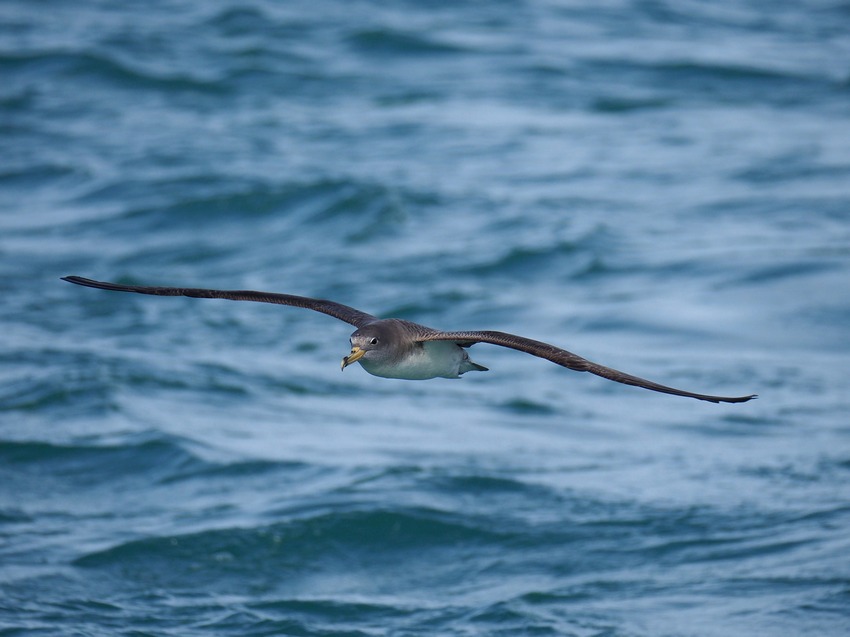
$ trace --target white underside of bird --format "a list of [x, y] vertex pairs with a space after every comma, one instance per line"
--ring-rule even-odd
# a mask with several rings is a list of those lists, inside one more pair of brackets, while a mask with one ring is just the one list
[[423, 380], [441, 377], [446, 378], [459, 378], [461, 374], [470, 371], [487, 371], [487, 368], [472, 361], [464, 348], [450, 341], [422, 342], [407, 352], [405, 356], [396, 361], [380, 360], [371, 360], [368, 356], [360, 357], [357, 362], [369, 373], [378, 377], [413, 380]]

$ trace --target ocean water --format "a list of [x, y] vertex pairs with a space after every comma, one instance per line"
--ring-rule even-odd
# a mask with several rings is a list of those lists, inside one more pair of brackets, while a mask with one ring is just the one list
[[[836, 0], [778, 1], [433, 2], [217, 0], [134, 3], [5, 0], [0, 12], [0, 635], [185, 636], [569, 635], [579, 637], [848, 635], [850, 624], [850, 4]], [[747, 404], [717, 405], [627, 387], [501, 348], [477, 344], [470, 354], [492, 371], [424, 382], [384, 380], [340, 365], [351, 327], [317, 313], [262, 304], [141, 296], [80, 288], [59, 280], [69, 274], [140, 284], [259, 289], [335, 299], [381, 316], [397, 316], [444, 329], [498, 329], [550, 342], [602, 363], [684, 389], [724, 395], [760, 394]]]

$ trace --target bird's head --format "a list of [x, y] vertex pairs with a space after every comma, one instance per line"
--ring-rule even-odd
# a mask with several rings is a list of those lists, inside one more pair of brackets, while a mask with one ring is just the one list
[[354, 331], [350, 337], [351, 349], [350, 354], [342, 359], [341, 368], [344, 370], [347, 366], [364, 358], [368, 361], [379, 361], [387, 351], [384, 347], [387, 341], [386, 336], [382, 331], [378, 325], [368, 325]]

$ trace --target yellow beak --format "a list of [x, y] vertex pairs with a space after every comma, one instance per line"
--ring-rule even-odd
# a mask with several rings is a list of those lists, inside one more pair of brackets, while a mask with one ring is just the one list
[[357, 361], [364, 356], [366, 352], [358, 346], [354, 346], [351, 351], [350, 355], [343, 358], [341, 364], [341, 370], [343, 370], [349, 365]]

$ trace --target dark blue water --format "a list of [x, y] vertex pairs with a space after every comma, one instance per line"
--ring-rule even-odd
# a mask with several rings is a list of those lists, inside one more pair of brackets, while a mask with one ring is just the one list
[[[0, 14], [0, 635], [347, 635], [535, 635], [614, 636], [847, 635], [850, 619], [850, 4], [839, 2], [396, 2], [75, 2], [6, 0]], [[331, 298], [382, 316], [398, 316], [445, 329], [500, 329], [546, 340], [608, 365], [696, 392], [761, 395], [750, 404], [715, 405], [623, 386], [500, 348], [478, 344], [471, 354], [493, 371], [456, 380], [392, 381], [369, 376], [357, 366], [338, 372], [351, 327], [319, 314], [272, 305], [138, 296], [85, 289], [58, 280], [69, 274], [141, 284], [257, 289]]]

